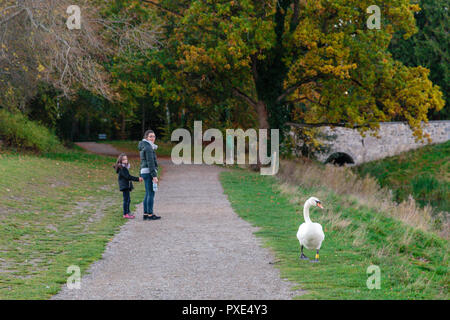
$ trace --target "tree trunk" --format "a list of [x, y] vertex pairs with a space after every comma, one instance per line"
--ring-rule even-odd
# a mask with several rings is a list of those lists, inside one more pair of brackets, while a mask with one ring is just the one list
[[258, 117], [259, 129], [269, 129], [267, 107], [264, 101], [258, 101], [256, 107], [256, 109]]
[[143, 105], [142, 108], [142, 135], [143, 137], [146, 130], [145, 127], [145, 105]]
[[90, 113], [87, 113], [86, 119], [85, 134], [87, 140], [91, 139], [90, 138]]
[[72, 122], [71, 135], [70, 137], [72, 142], [74, 141], [76, 135], [78, 138], [78, 123], [79, 125], [78, 117], [76, 114]]
[[171, 126], [170, 119], [170, 110], [168, 106], [168, 105], [167, 101], [165, 105], [166, 113], [167, 126], [167, 130], [166, 134], [170, 134], [170, 124]]
[[[265, 102], [261, 100], [257, 102], [256, 107], [257, 114], [258, 118], [259, 129], [269, 129], [268, 115], [266, 103]], [[254, 170], [255, 171], [259, 171], [261, 167], [261, 161], [259, 156], [259, 152], [258, 150], [257, 163], [255, 164], [250, 165], [250, 169]], [[269, 133], [268, 131], [268, 135], [269, 137]]]
[[122, 118], [121, 129], [120, 138], [121, 140], [125, 140], [126, 138], [126, 126], [125, 115], [123, 115]]

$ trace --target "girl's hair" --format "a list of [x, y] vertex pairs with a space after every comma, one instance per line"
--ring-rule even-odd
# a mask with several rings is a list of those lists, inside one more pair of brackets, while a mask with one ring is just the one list
[[147, 138], [149, 134], [154, 133], [154, 131], [152, 130], [146, 130], [144, 134], [144, 137], [142, 138], [146, 139]]
[[121, 153], [118, 157], [117, 161], [116, 162], [114, 166], [113, 164], [113, 167], [116, 171], [117, 173], [119, 170], [122, 166], [122, 161], [123, 157], [124, 157], [128, 156], [124, 153]]

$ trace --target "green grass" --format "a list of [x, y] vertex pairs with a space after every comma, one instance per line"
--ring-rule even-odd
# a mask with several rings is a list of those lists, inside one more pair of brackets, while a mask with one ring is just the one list
[[[306, 289], [308, 293], [297, 298], [301, 299], [448, 299], [448, 245], [447, 241], [433, 234], [415, 230], [392, 218], [360, 205], [356, 201], [323, 189], [295, 188], [295, 196], [299, 197], [299, 201], [291, 201], [294, 195], [280, 191], [279, 181], [273, 177], [267, 176], [241, 169], [235, 169], [221, 173], [220, 178], [225, 191], [232, 206], [239, 216], [261, 229], [255, 234], [262, 238], [266, 246], [274, 251], [277, 261], [276, 266], [280, 269], [282, 278], [286, 278], [298, 284], [298, 288]], [[320, 254], [320, 263], [315, 264], [299, 260], [300, 250], [296, 234], [299, 226], [303, 221], [302, 211], [304, 201], [311, 195], [317, 195], [322, 201], [326, 209], [322, 210], [315, 208], [311, 209], [311, 217], [313, 221], [321, 223], [324, 227], [325, 237]], [[366, 283], [368, 276], [365, 271], [371, 265], [378, 265], [381, 270], [381, 289], [368, 290]], [[305, 250], [306, 254], [313, 258], [313, 251]]]
[[393, 190], [394, 194], [395, 200], [399, 202], [405, 200], [410, 193], [414, 198], [422, 206], [429, 204], [433, 207], [435, 212], [440, 211], [445, 211], [450, 212], [450, 141], [445, 143], [427, 146], [392, 157], [363, 164], [354, 169], [362, 176], [369, 174], [377, 178], [382, 187], [387, 187]]
[[[117, 176], [112, 167], [115, 161], [115, 157], [98, 156], [77, 151], [67, 151], [63, 153], [48, 153], [41, 156], [19, 154], [12, 152], [3, 152], [0, 156], [0, 227], [0, 299], [46, 299], [57, 293], [67, 280], [66, 270], [71, 265], [79, 266], [83, 274], [92, 262], [100, 259], [106, 245], [125, 221], [122, 217], [122, 196], [117, 184]], [[135, 189], [132, 193], [132, 210], [144, 197], [144, 187], [142, 183], [135, 183]], [[131, 160], [132, 167], [131, 174], [138, 175], [138, 163]]]

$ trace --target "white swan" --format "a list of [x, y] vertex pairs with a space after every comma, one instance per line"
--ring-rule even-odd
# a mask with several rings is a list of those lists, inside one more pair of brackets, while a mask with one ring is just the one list
[[315, 260], [311, 260], [311, 262], [318, 262], [319, 256], [319, 250], [323, 241], [325, 237], [322, 227], [319, 223], [314, 223], [310, 220], [309, 213], [309, 208], [312, 206], [317, 206], [323, 210], [323, 207], [320, 200], [314, 197], [311, 197], [305, 202], [303, 211], [305, 222], [301, 224], [298, 230], [297, 235], [301, 248], [301, 254], [300, 259], [305, 260], [309, 260], [303, 253], [303, 247], [312, 250], [316, 250]]

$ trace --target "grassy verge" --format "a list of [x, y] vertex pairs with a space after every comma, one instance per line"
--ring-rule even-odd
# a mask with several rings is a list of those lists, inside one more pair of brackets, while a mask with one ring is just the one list
[[[43, 156], [27, 155], [9, 152], [0, 154], [0, 173], [2, 177], [0, 181], [0, 242], [0, 299], [46, 299], [57, 293], [70, 275], [65, 272], [70, 265], [80, 266], [82, 275], [93, 261], [100, 259], [107, 243], [125, 222], [121, 210], [122, 198], [117, 185], [117, 176], [112, 167], [116, 158], [93, 155], [77, 151], [68, 151], [63, 153], [48, 153]], [[144, 184], [135, 183], [135, 189], [132, 194], [132, 208], [142, 200], [144, 193]], [[131, 174], [138, 175], [137, 171], [138, 163], [132, 163]]]
[[399, 202], [407, 199], [410, 194], [423, 206], [429, 204], [433, 207], [435, 211], [445, 211], [450, 212], [450, 141], [445, 143], [427, 146], [392, 157], [363, 164], [354, 169], [362, 176], [369, 175], [376, 177], [382, 187], [387, 187], [393, 190], [394, 194], [395, 200]]
[[[237, 214], [261, 229], [255, 234], [264, 240], [265, 245], [273, 249], [277, 259], [277, 266], [281, 272], [281, 276], [298, 284], [300, 288], [306, 289], [308, 293], [298, 298], [302, 299], [448, 299], [448, 242], [434, 234], [415, 229], [388, 215], [384, 215], [359, 203], [353, 198], [343, 195], [338, 195], [329, 189], [319, 188], [294, 187], [280, 182], [273, 177], [260, 175], [240, 168], [221, 173], [220, 179], [228, 198]], [[302, 211], [304, 201], [313, 195], [322, 200], [326, 210], [311, 209], [311, 219], [322, 224], [326, 233], [320, 256], [321, 262], [317, 264], [299, 260], [300, 249], [296, 234], [298, 227], [303, 221]], [[368, 290], [366, 283], [368, 277], [367, 268], [372, 265], [380, 266], [381, 273], [381, 289]], [[307, 250], [306, 254], [312, 257], [314, 253]]]

